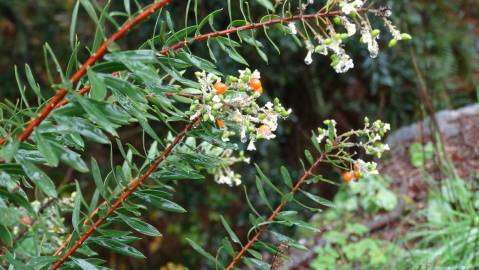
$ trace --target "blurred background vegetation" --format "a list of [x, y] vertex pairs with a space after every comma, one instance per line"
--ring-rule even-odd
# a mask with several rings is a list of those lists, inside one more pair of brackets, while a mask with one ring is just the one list
[[[268, 63], [264, 62], [253, 47], [246, 46], [241, 52], [251, 66], [261, 71], [266, 92], [278, 96], [287, 107], [291, 107], [294, 113], [290, 120], [281, 123], [277, 139], [260, 145], [253, 159], [274, 178], [278, 177], [280, 165], [284, 165], [299, 175], [301, 166], [298, 162], [309, 141], [309, 131], [320, 125], [324, 119], [335, 118], [341, 130], [360, 127], [364, 116], [392, 123], [393, 130], [421, 119], [433, 111], [458, 108], [477, 101], [479, 73], [479, 11], [476, 0], [419, 0], [415, 1], [374, 1], [376, 5], [389, 5], [394, 12], [393, 19], [400, 29], [413, 35], [412, 42], [399, 44], [395, 49], [388, 49], [384, 39], [378, 59], [370, 59], [365, 48], [350, 46], [356, 68], [343, 75], [334, 73], [326, 58], [316, 57], [311, 66], [304, 65], [305, 50], [289, 39], [284, 39], [279, 35], [272, 38], [280, 42], [281, 54], [277, 54], [267, 41], [263, 42], [268, 53]], [[184, 241], [185, 236], [194, 239], [213, 250], [220, 238], [216, 233], [223, 230], [218, 218], [221, 213], [234, 222], [239, 235], [244, 238], [246, 234], [248, 208], [245, 204], [243, 187], [231, 188], [217, 185], [210, 179], [205, 183], [178, 186], [177, 201], [190, 211], [188, 215], [171, 215], [167, 217], [158, 212], [150, 212], [150, 223], [155, 224], [164, 234], [164, 238], [148, 239], [138, 244], [150, 259], [143, 261], [133, 260], [110, 254], [110, 265], [117, 269], [171, 269], [165, 266], [168, 262], [197, 267], [202, 259], [187, 247]], [[75, 0], [0, 0], [0, 98], [15, 101], [19, 95], [13, 66], [18, 67], [20, 77], [24, 76], [25, 63], [30, 66], [45, 96], [55, 93], [49, 85], [43, 58], [43, 43], [50, 44], [65, 69], [71, 53], [69, 39], [70, 18]], [[152, 35], [155, 22], [154, 18], [129, 33], [119, 44], [124, 49], [135, 49]], [[93, 43], [95, 26], [83, 9], [79, 14], [77, 34], [83, 45]], [[174, 1], [170, 7], [177, 29], [184, 26], [187, 1]], [[225, 0], [198, 1], [200, 14], [205, 16], [212, 10], [227, 6]], [[227, 73], [233, 73], [241, 67], [218, 51], [219, 67]], [[137, 145], [141, 145], [141, 130], [132, 127], [122, 130], [122, 137]], [[333, 199], [338, 187], [318, 183], [312, 186], [312, 191]], [[238, 168], [247, 187], [254, 184], [254, 173], [249, 165]], [[109, 149], [91, 145], [91, 153], [98, 161], [108, 161]], [[198, 55], [208, 57], [208, 50], [203, 42], [190, 48]], [[218, 29], [225, 28], [229, 22], [227, 16], [218, 16], [216, 23]], [[88, 183], [88, 177], [69, 172], [65, 181], [76, 179]], [[112, 9], [124, 10], [123, 1], [111, 1]], [[252, 12], [259, 16], [265, 11], [259, 6], [253, 6]], [[338, 172], [323, 171], [325, 175], [338, 179]], [[98, 0], [98, 8], [107, 2]], [[151, 1], [137, 1], [145, 5]], [[86, 49], [81, 57], [87, 57]]]

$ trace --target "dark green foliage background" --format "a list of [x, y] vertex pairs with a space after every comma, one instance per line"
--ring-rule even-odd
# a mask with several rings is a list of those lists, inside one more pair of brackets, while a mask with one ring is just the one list
[[[389, 3], [394, 13], [393, 19], [404, 32], [410, 33], [414, 38], [410, 43], [400, 43], [397, 48], [388, 49], [384, 39], [380, 45], [381, 51], [377, 59], [370, 59], [365, 49], [351, 44], [347, 50], [353, 52], [356, 68], [343, 75], [337, 75], [329, 65], [329, 59], [315, 56], [312, 66], [304, 66], [305, 49], [299, 47], [290, 39], [282, 40], [280, 34], [272, 39], [278, 40], [282, 51], [279, 55], [267, 44], [268, 63], [263, 62], [253, 47], [246, 46], [241, 52], [253, 68], [261, 70], [266, 94], [279, 97], [286, 106], [293, 109], [293, 117], [282, 123], [276, 140], [261, 144], [253, 159], [273, 177], [278, 176], [280, 164], [299, 172], [300, 166], [297, 162], [309, 142], [310, 130], [320, 125], [325, 118], [334, 118], [339, 124], [339, 128], [343, 130], [361, 126], [363, 117], [378, 118], [391, 123], [394, 129], [424, 116], [424, 101], [420, 97], [416, 70], [412, 62], [414, 58], [424, 79], [435, 110], [458, 107], [476, 101], [476, 86], [478, 81], [479, 21], [479, 10], [473, 0], [450, 1], [446, 0], [422, 1], [393, 1]], [[70, 17], [75, 0], [0, 0], [0, 98], [7, 98], [13, 101], [19, 97], [13, 68], [16, 64], [23, 75], [23, 63], [29, 64], [45, 95], [52, 95], [55, 91], [50, 88], [44, 66], [42, 44], [48, 42], [64, 66], [71, 52], [68, 39]], [[202, 259], [187, 247], [184, 237], [189, 237], [206, 246], [214, 247], [220, 239], [214, 232], [222, 231], [219, 214], [226, 216], [236, 225], [240, 236], [244, 238], [247, 228], [247, 209], [242, 188], [230, 188], [216, 185], [210, 178], [208, 185], [200, 184], [180, 185], [176, 199], [190, 212], [185, 215], [174, 215], [166, 219], [151, 212], [150, 222], [166, 235], [160, 250], [150, 254], [146, 251], [151, 245], [147, 239], [139, 244], [150, 260], [141, 261], [115, 257], [109, 259], [117, 265], [128, 265], [127, 269], [147, 267], [151, 269], [157, 268], [170, 260], [192, 266]], [[125, 49], [134, 49], [152, 35], [155, 20], [150, 20], [131, 32], [118, 44]], [[83, 11], [79, 15], [78, 36], [83, 44], [91, 44], [95, 31], [95, 26]], [[173, 1], [171, 9], [177, 28], [184, 27], [184, 12], [187, 1]], [[234, 73], [241, 67], [217, 50], [218, 67], [226, 73]], [[135, 145], [141, 145], [141, 130], [133, 127], [121, 130], [121, 137]], [[200, 1], [200, 14], [204, 16], [222, 6], [226, 9], [226, 1]], [[89, 152], [101, 162], [108, 162], [108, 150], [100, 146], [92, 146]], [[254, 171], [245, 165], [240, 171], [247, 186], [254, 184]], [[190, 47], [194, 53], [207, 58], [208, 52], [205, 42]], [[218, 16], [225, 21], [217, 21], [217, 29], [223, 29], [228, 23], [228, 16]], [[331, 198], [335, 191], [325, 186], [319, 193]], [[113, 9], [123, 9], [122, 1], [112, 1]], [[88, 176], [77, 176], [72, 172], [71, 179], [77, 177], [80, 181], [89, 182]], [[265, 14], [260, 6], [254, 6], [252, 10], [259, 15]], [[98, 1], [101, 6], [105, 1]], [[145, 4], [150, 1], [139, 1]]]

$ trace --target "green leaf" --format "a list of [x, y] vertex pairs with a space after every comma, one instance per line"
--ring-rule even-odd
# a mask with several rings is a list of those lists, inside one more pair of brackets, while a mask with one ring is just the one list
[[43, 98], [40, 87], [36, 82], [34, 78], [33, 74], [29, 65], [27, 64], [25, 64], [25, 71], [27, 79], [28, 82], [31, 88], [34, 92], [37, 97], [43, 99]]
[[100, 169], [96, 160], [92, 157], [91, 160], [91, 168], [92, 174], [95, 184], [97, 188], [101, 193], [103, 195], [104, 195], [105, 189], [104, 190], [104, 185], [101, 174]]
[[241, 245], [241, 241], [239, 239], [233, 231], [227, 222], [222, 215], [221, 217], [220, 215], [221, 221], [222, 223], [229, 235], [231, 239], [234, 242]]
[[48, 196], [56, 198], [57, 194], [55, 186], [53, 182], [50, 177], [31, 162], [17, 156], [16, 159], [21, 165], [24, 171], [29, 178], [33, 182]]
[[217, 265], [222, 269], [224, 269], [225, 268], [223, 264], [217, 260], [210, 254], [203, 249], [202, 247], [197, 244], [192, 240], [188, 238], [186, 238], [186, 240], [191, 247], [201, 255], [210, 261], [213, 265]]
[[54, 256], [42, 256], [38, 257], [35, 257], [30, 260], [28, 264], [29, 266], [33, 266], [35, 270], [41, 269], [45, 269], [45, 268], [53, 263], [58, 260], [58, 257]]
[[118, 137], [118, 135], [113, 126], [113, 125], [103, 113], [102, 111], [97, 105], [73, 91], [69, 92], [74, 96], [75, 99], [81, 106], [89, 115], [92, 119], [95, 122], [104, 128], [106, 131], [115, 136]]
[[75, 47], [74, 43], [75, 45], [76, 26], [77, 23], [78, 13], [80, 3], [81, 2], [77, 1], [72, 12], [72, 16], [70, 26], [69, 37], [71, 49], [72, 49]]
[[256, 186], [258, 190], [258, 192], [261, 198], [265, 203], [272, 212], [273, 210], [273, 209], [264, 191], [264, 188], [262, 182], [259, 177], [256, 177]]
[[135, 193], [135, 195], [144, 201], [160, 209], [171, 212], [178, 213], [183, 213], [187, 212], [184, 208], [177, 204], [171, 201], [161, 197], [150, 194], [144, 193]]
[[[7, 227], [2, 225], [0, 225], [0, 238], [1, 242], [3, 242], [6, 246], [10, 247], [12, 245], [13, 241], [12, 236]], [[6, 218], [3, 216], [2, 216], [2, 218]], [[3, 213], [1, 214], [3, 215]]]
[[124, 222], [133, 229], [139, 232], [149, 236], [157, 237], [161, 236], [161, 233], [153, 226], [145, 222], [138, 218], [134, 217], [129, 217], [117, 212], [117, 214], [123, 221]]
[[94, 265], [87, 261], [83, 259], [72, 258], [72, 261], [83, 270], [98, 270], [98, 268]]
[[31, 212], [34, 212], [30, 204], [27, 200], [26, 197], [22, 196], [21, 193], [17, 192], [11, 192], [6, 189], [7, 188], [1, 187], [0, 188], [0, 195], [4, 198], [6, 198], [16, 203]]
[[244, 258], [245, 263], [246, 263], [252, 266], [253, 268], [251, 269], [269, 270], [271, 266], [267, 263], [257, 259], [253, 258]]
[[82, 160], [81, 155], [56, 142], [52, 142], [51, 145], [52, 145], [55, 152], [60, 156], [60, 160], [74, 169], [80, 172], [84, 173], [89, 171], [88, 167], [84, 161]]
[[90, 238], [91, 242], [109, 249], [123, 255], [129, 256], [135, 258], [142, 259], [146, 258], [141, 252], [134, 248], [123, 243], [123, 242], [119, 241], [116, 239], [110, 239], [102, 237], [94, 237]]
[[416, 143], [411, 144], [409, 148], [409, 152], [412, 165], [417, 168], [423, 167], [425, 164], [425, 162], [433, 158], [434, 154], [434, 147], [432, 143], [428, 143], [424, 145], [420, 143], [416, 142]]
[[306, 158], [310, 164], [314, 164], [314, 159], [310, 151], [308, 150], [306, 150], [304, 151]]
[[73, 210], [72, 217], [72, 224], [76, 232], [81, 233], [80, 229], [79, 231], [80, 218], [81, 202], [82, 198], [81, 191], [78, 181], [75, 181], [76, 190], [76, 194], [74, 200]]
[[292, 188], [293, 186], [292, 180], [288, 170], [283, 166], [281, 166], [281, 174], [283, 179], [285, 183], [288, 187]]
[[40, 152], [45, 158], [48, 164], [53, 167], [57, 167], [59, 162], [59, 159], [55, 152], [50, 144], [38, 130], [36, 130], [35, 133], [35, 139], [37, 143], [38, 149]]
[[15, 139], [14, 140], [8, 143], [1, 149], [0, 150], [0, 155], [6, 162], [10, 162], [15, 155], [20, 145], [20, 141]]
[[89, 0], [80, 0], [81, 3], [83, 7], [86, 11], [87, 13], [90, 17], [95, 23], [97, 26], [98, 28], [98, 22], [99, 24], [98, 18], [95, 11], [94, 7], [90, 2]]
[[274, 11], [274, 7], [270, 0], [257, 0], [258, 3], [267, 9], [271, 11]]
[[106, 97], [107, 91], [105, 84], [103, 82], [99, 76], [89, 68], [88, 70], [87, 68], [87, 73], [91, 86], [90, 94], [91, 98], [98, 100], [102, 100]]
[[322, 205], [333, 208], [336, 207], [334, 203], [334, 202], [331, 201], [321, 197], [305, 191], [301, 190], [300, 191], [310, 199], [319, 204]]
[[398, 201], [397, 200], [396, 194], [389, 190], [385, 188], [382, 188], [376, 195], [376, 204], [384, 209], [388, 211], [390, 211], [394, 210], [396, 206]]

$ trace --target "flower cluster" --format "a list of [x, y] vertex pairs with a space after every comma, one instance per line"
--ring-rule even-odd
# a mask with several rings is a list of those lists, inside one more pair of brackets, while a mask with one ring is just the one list
[[[245, 157], [244, 152], [240, 151], [238, 156], [234, 155], [235, 153], [234, 149], [219, 147], [205, 141], [198, 143], [195, 137], [187, 137], [184, 142], [184, 145], [179, 145], [176, 149], [177, 151], [194, 154], [198, 154], [199, 153], [208, 156], [213, 157], [219, 161], [218, 165], [207, 169], [207, 172], [213, 176], [215, 181], [219, 184], [225, 184], [229, 186], [237, 186], [241, 184], [241, 175], [235, 172], [231, 167], [238, 163], [243, 162], [248, 163], [250, 162], [250, 158]], [[166, 140], [169, 142], [173, 141], [175, 137], [169, 132]]]
[[214, 146], [206, 142], [202, 142], [200, 146], [201, 151], [212, 153], [221, 159], [222, 164], [211, 173], [214, 175], [214, 180], [219, 184], [226, 184], [229, 186], [237, 186], [241, 184], [241, 175], [233, 171], [231, 168], [234, 164], [241, 162], [249, 163], [251, 158], [246, 158], [243, 151], [240, 152], [238, 157], [233, 155], [233, 149], [226, 149], [219, 147]]
[[[385, 151], [389, 150], [389, 146], [381, 142], [382, 139], [390, 129], [390, 125], [379, 120], [376, 121], [371, 124], [367, 116], [364, 120], [364, 128], [357, 130], [352, 130], [337, 136], [336, 122], [333, 120], [325, 120], [324, 123], [328, 128], [318, 128], [317, 132], [314, 135], [314, 140], [319, 144], [325, 143], [325, 150], [332, 149], [342, 150], [353, 147], [363, 149], [366, 154], [375, 156], [380, 158]], [[349, 155], [343, 156], [350, 164], [354, 164], [354, 171], [347, 171], [343, 177], [347, 182], [354, 178], [359, 179], [360, 175], [378, 174], [377, 165], [375, 162], [366, 162], [360, 159], [352, 160]], [[345, 151], [339, 151], [345, 154]], [[356, 138], [354, 142], [352, 138]]]
[[[311, 64], [313, 60], [312, 55], [316, 53], [327, 56], [329, 55], [331, 60], [331, 65], [337, 73], [343, 73], [354, 67], [354, 62], [344, 49], [344, 41], [357, 33], [359, 27], [360, 41], [366, 45], [371, 58], [377, 57], [379, 50], [378, 38], [381, 30], [372, 28], [367, 16], [363, 14], [365, 1], [359, 0], [339, 0], [338, 5], [343, 14], [333, 18], [332, 21], [327, 18], [323, 18], [324, 25], [316, 24], [321, 31], [314, 30], [313, 26], [308, 24], [308, 22], [304, 22], [314, 34], [316, 45], [298, 30], [292, 21], [288, 25], [290, 34], [295, 35], [300, 35], [303, 37], [307, 53], [304, 60], [307, 65]], [[391, 34], [393, 38], [389, 41], [389, 46], [392, 47], [396, 45], [399, 40], [408, 40], [412, 37], [406, 33], [402, 33], [387, 19], [391, 14], [390, 9], [380, 10], [371, 10], [370, 12], [383, 19], [384, 24]]]
[[291, 109], [287, 110], [282, 106], [277, 98], [272, 102], [268, 102], [263, 106], [258, 105], [257, 100], [263, 92], [260, 74], [256, 69], [253, 73], [249, 68], [239, 71], [239, 77], [229, 76], [222, 83], [222, 78], [212, 73], [200, 72], [195, 73], [200, 84], [200, 88], [201, 94], [198, 99], [195, 99], [190, 108], [189, 113], [191, 120], [201, 116], [203, 121], [216, 123], [217, 127], [223, 130], [222, 141], [229, 141], [231, 137], [239, 133], [240, 140], [244, 143], [249, 141], [247, 148], [250, 151], [255, 150], [255, 142], [260, 139], [273, 139], [278, 126], [277, 122], [279, 118], [286, 118], [291, 114]]

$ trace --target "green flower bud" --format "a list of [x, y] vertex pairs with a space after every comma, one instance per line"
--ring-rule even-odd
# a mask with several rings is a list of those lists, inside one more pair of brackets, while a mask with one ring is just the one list
[[391, 47], [392, 47], [396, 46], [398, 41], [395, 39], [391, 39], [389, 42], [388, 46]]
[[210, 119], [208, 115], [207, 114], [203, 114], [203, 116], [202, 117], [204, 122], [208, 121]]
[[237, 82], [238, 79], [236, 77], [229, 75], [227, 79], [228, 82], [231, 83]]
[[240, 83], [239, 85], [238, 83], [238, 90], [242, 92], [246, 90], [246, 86], [245, 85]]
[[324, 47], [321, 45], [319, 45], [315, 47], [315, 53], [321, 53], [323, 51]]
[[211, 93], [207, 94], [205, 97], [205, 101], [208, 102], [212, 100], [213, 96], [213, 94]]
[[341, 39], [344, 40], [350, 37], [349, 36], [347, 33], [341, 33], [343, 34], [339, 34], [341, 35]]
[[280, 101], [279, 98], [275, 97], [277, 98], [275, 98], [273, 103], [275, 104], [273, 105], [279, 105]]
[[371, 34], [373, 38], [375, 38], [379, 35], [381, 31], [379, 29], [376, 29], [372, 30]]
[[341, 34], [337, 33], [338, 34], [335, 34], [334, 38], [339, 41], [343, 40], [342, 39], [342, 38]]
[[258, 117], [260, 120], [264, 120], [266, 118], [266, 114], [262, 113], [258, 115]]
[[286, 110], [282, 110], [284, 111], [281, 111], [280, 116], [281, 114], [281, 117], [285, 118], [289, 116], [290, 113]]
[[412, 38], [412, 36], [411, 35], [406, 33], [402, 33], [401, 35], [403, 40], [411, 40]]
[[327, 45], [331, 45], [333, 42], [331, 38], [328, 38], [324, 40], [324, 43]]
[[341, 20], [339, 16], [335, 16], [333, 19], [333, 22], [338, 25], [341, 25]]

